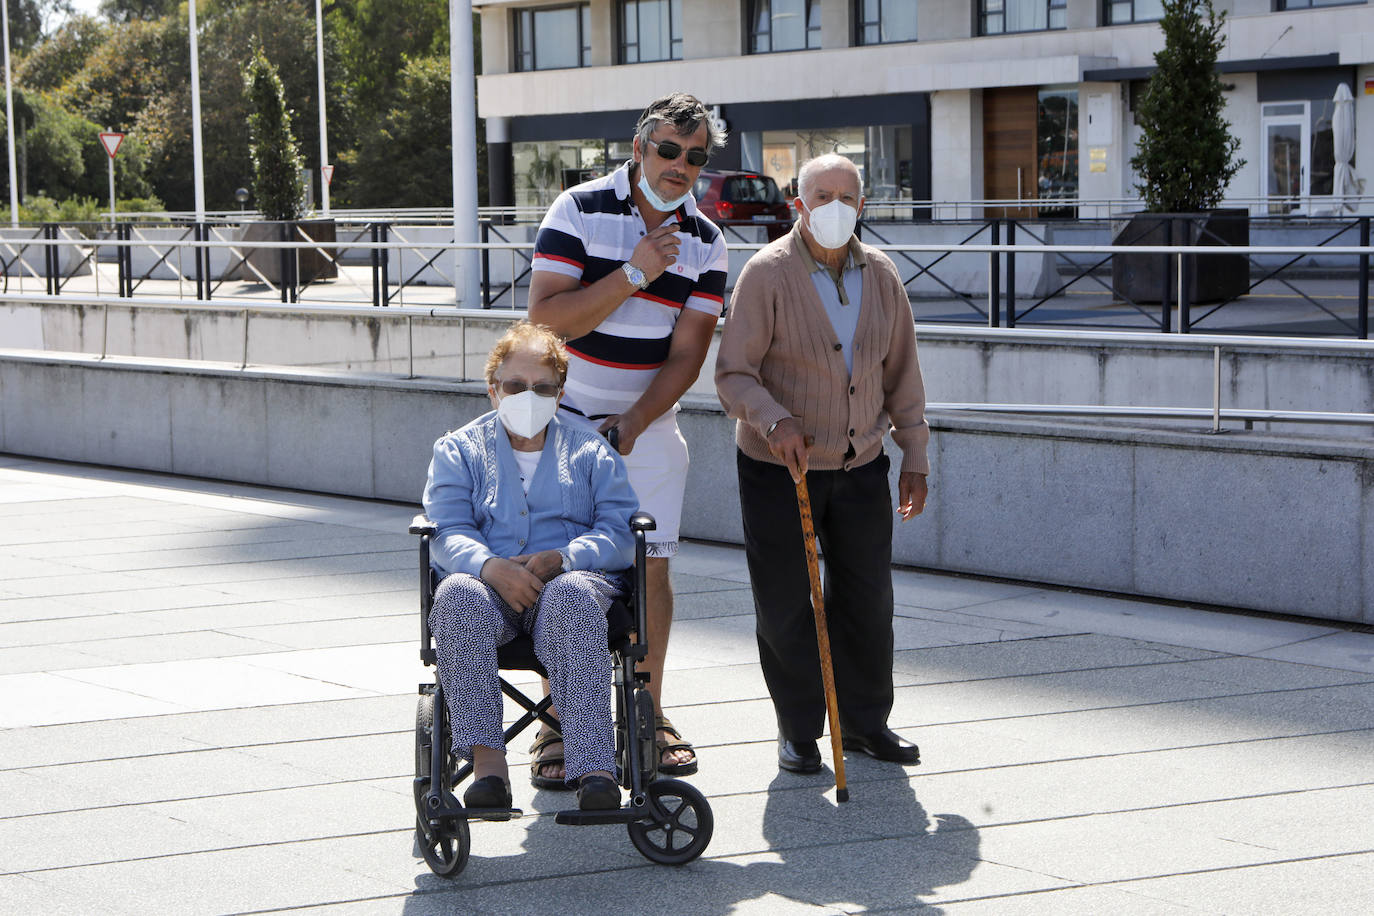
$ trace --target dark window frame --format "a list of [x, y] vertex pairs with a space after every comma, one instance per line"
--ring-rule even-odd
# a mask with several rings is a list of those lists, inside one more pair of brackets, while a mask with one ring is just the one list
[[[1147, 18], [1143, 19], [1137, 18], [1135, 8], [1138, 0], [1102, 0], [1101, 9], [1102, 23], [1109, 26], [1140, 24], [1160, 21], [1160, 17]], [[1119, 21], [1112, 21], [1112, 9], [1124, 3], [1131, 7], [1130, 18]], [[1276, 0], [1277, 3], [1283, 0]]]
[[[514, 64], [514, 72], [537, 72], [541, 70], [574, 69], [591, 66], [590, 57], [590, 2], [573, 2], [534, 7], [519, 8], [512, 11]], [[540, 68], [535, 66], [537, 55], [538, 37], [535, 27], [536, 13], [553, 11], [573, 8], [577, 11], [578, 33], [577, 39], [579, 63], [574, 67]], [[525, 49], [524, 26], [528, 16], [531, 46]]]
[[[1067, 30], [1067, 0], [1043, 0], [1047, 10], [1047, 25], [1043, 28], [1010, 31], [1005, 28], [1006, 5], [1017, 0], [1002, 0], [1002, 8], [994, 12], [989, 12], [986, 7], [986, 0], [979, 0], [977, 7], [978, 27], [978, 36], [985, 36], [1039, 33], [1037, 32]], [[989, 31], [989, 22], [994, 19], [1000, 20], [1002, 27], [995, 31]], [[1061, 24], [1057, 25], [1053, 24], [1056, 10], [1061, 13], [1060, 18]]]
[[[683, 60], [683, 44], [682, 23], [673, 17], [673, 0], [617, 0], [616, 5], [617, 62], [622, 65]], [[638, 5], [647, 2], [661, 2], [666, 6], [669, 23], [669, 57], [647, 60], [638, 56]], [[634, 43], [630, 42], [626, 33], [626, 8], [633, 4], [636, 8], [636, 34]], [[635, 47], [637, 60], [629, 61], [628, 50], [631, 46]], [[681, 18], [685, 18], [685, 11], [679, 10]]]
[[1318, 3], [1313, 0], [1272, 0], [1271, 6], [1273, 11], [1277, 12], [1286, 11], [1295, 11], [1311, 9], [1320, 9], [1343, 6], [1362, 5], [1366, 4], [1369, 0], [1334, 0], [1330, 2]]
[[[860, 46], [873, 46], [885, 44], [908, 43], [919, 41], [919, 23], [917, 37], [897, 39], [888, 41], [881, 39], [883, 15], [883, 5], [889, 0], [876, 0], [878, 8], [878, 18], [874, 20], [864, 19], [865, 13], [866, 0], [854, 0], [853, 4], [854, 16], [854, 44]], [[869, 26], [875, 27], [880, 37], [876, 41], [870, 42], [865, 40], [865, 32]]]
[[[805, 31], [806, 37], [805, 47], [797, 48], [775, 49], [772, 42], [772, 0], [750, 0], [746, 3], [747, 27], [745, 33], [746, 55], [790, 52], [820, 49], [822, 39], [820, 23], [812, 27], [813, 10], [819, 11], [821, 0], [805, 0], [804, 9], [807, 22]], [[759, 3], [769, 3], [769, 22], [767, 30], [757, 29]], [[769, 46], [767, 50], [759, 50], [758, 45], [760, 36], [767, 36]], [[811, 44], [814, 36], [815, 44]]]

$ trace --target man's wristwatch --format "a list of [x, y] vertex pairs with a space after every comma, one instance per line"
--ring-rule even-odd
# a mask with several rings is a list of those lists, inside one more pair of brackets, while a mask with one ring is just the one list
[[622, 270], [631, 284], [642, 290], [648, 286], [649, 282], [642, 270], [628, 262], [624, 262], [621, 266]]
[[568, 572], [572, 570], [570, 552], [565, 548], [560, 548], [558, 551], [561, 557], [561, 566], [562, 572]]

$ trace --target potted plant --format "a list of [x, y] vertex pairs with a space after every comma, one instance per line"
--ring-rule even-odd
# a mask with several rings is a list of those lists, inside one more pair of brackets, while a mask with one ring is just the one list
[[[1162, 25], [1165, 47], [1155, 54], [1156, 67], [1136, 111], [1142, 130], [1131, 165], [1142, 180], [1135, 186], [1144, 199], [1147, 212], [1133, 215], [1114, 232], [1114, 245], [1191, 244], [1201, 246], [1249, 245], [1249, 215], [1245, 208], [1218, 209], [1229, 181], [1246, 162], [1235, 155], [1240, 145], [1224, 115], [1226, 86], [1216, 73], [1216, 63], [1224, 44], [1225, 12], [1217, 14], [1210, 0], [1164, 0]], [[1134, 302], [1161, 302], [1175, 291], [1177, 259], [1145, 254], [1119, 254], [1113, 257], [1113, 289], [1117, 295]], [[1243, 254], [1187, 257], [1191, 301], [1215, 301], [1245, 294], [1249, 284], [1249, 261]]]
[[[302, 234], [314, 241], [334, 243], [336, 236], [333, 220], [302, 220], [306, 190], [302, 179], [303, 163], [290, 126], [290, 115], [277, 69], [257, 46], [244, 72], [248, 109], [249, 146], [253, 169], [253, 197], [264, 222], [244, 226], [244, 240], [304, 241]], [[278, 283], [294, 274], [298, 283], [337, 276], [336, 264], [317, 248], [306, 248], [295, 251], [284, 249], [251, 249], [247, 257], [253, 269], [245, 271], [245, 280], [260, 274], [271, 282]]]

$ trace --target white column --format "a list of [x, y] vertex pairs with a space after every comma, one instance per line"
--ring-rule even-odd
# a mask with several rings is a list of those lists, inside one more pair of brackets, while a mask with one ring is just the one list
[[[474, 243], [479, 240], [477, 198], [475, 80], [473, 56], [472, 12], [471, 0], [450, 0], [452, 170], [455, 243]], [[455, 302], [467, 308], [480, 308], [479, 253], [474, 249], [455, 250], [454, 266]]]
[[197, 25], [196, 14], [196, 0], [188, 0], [191, 67], [191, 84], [193, 161], [196, 221], [202, 223], [205, 219], [204, 179], [200, 105]]
[[15, 148], [10, 58], [10, 44], [8, 18], [8, 0], [0, 0], [0, 15], [3, 15], [3, 31], [8, 157], [9, 178], [12, 225], [17, 226], [19, 221], [16, 155]]
[[330, 186], [323, 167], [329, 165], [326, 118], [324, 56], [321, 0], [315, 0], [318, 71], [318, 92], [321, 181], [323, 216], [330, 216]]

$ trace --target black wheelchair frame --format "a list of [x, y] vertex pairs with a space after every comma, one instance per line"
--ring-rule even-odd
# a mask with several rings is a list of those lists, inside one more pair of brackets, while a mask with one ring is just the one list
[[[646, 673], [634, 669], [647, 655], [645, 608], [645, 536], [656, 524], [650, 515], [640, 512], [630, 520], [636, 545], [630, 597], [633, 613], [618, 600], [608, 614], [614, 678], [616, 749], [620, 781], [629, 798], [620, 809], [599, 811], [561, 810], [554, 821], [566, 825], [624, 824], [634, 845], [650, 862], [681, 866], [702, 855], [713, 834], [713, 816], [707, 799], [691, 785], [676, 779], [657, 778], [658, 756], [655, 745], [655, 716]], [[430, 562], [430, 543], [438, 528], [423, 515], [417, 515], [408, 530], [419, 537], [421, 661], [436, 670], [434, 683], [420, 683], [416, 722], [416, 770], [414, 792], [417, 813], [416, 840], [425, 862], [437, 876], [454, 877], [466, 867], [471, 847], [469, 820], [505, 821], [523, 815], [520, 810], [465, 809], [453, 791], [473, 771], [470, 763], [459, 764], [452, 754], [448, 710], [437, 674], [436, 655], [428, 619], [440, 575]], [[558, 731], [559, 721], [549, 714], [550, 696], [535, 702], [501, 676], [501, 692], [525, 711], [504, 733], [507, 744], [536, 720]], [[529, 638], [522, 634], [498, 650], [498, 667], [503, 670], [528, 670], [544, 675]]]

